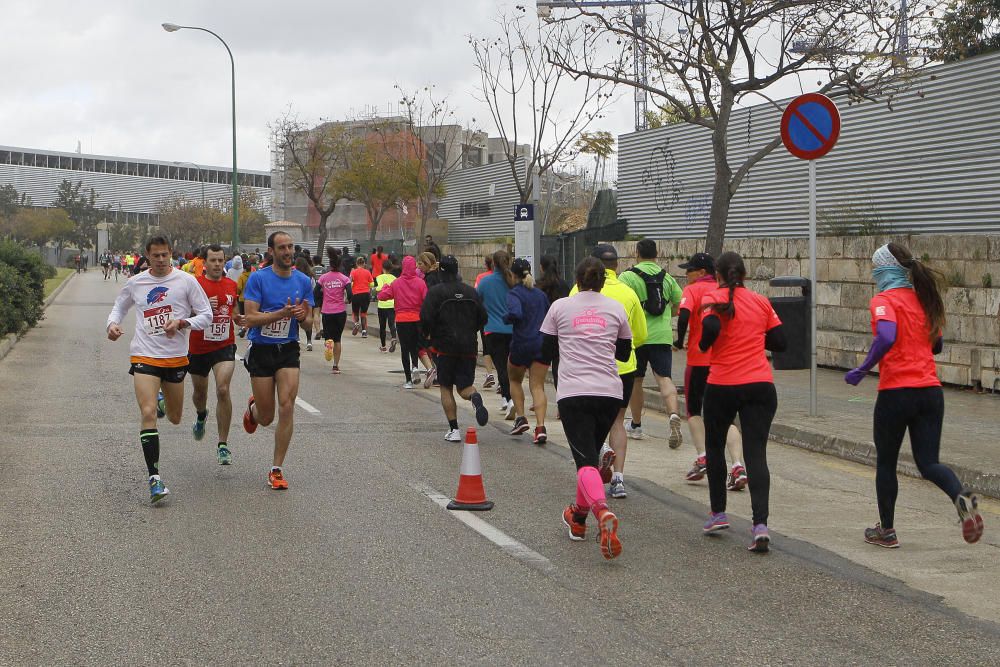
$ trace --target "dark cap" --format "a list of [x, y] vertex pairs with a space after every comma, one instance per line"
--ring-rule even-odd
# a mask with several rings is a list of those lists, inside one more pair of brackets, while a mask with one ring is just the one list
[[459, 269], [458, 260], [452, 255], [446, 255], [439, 260], [439, 269], [443, 272], [448, 273], [457, 274]]
[[715, 265], [714, 258], [710, 255], [706, 253], [696, 253], [690, 257], [690, 258], [686, 263], [679, 265], [679, 268], [687, 270], [694, 270], [703, 269], [710, 273], [715, 273]]
[[511, 272], [519, 277], [522, 277], [531, 272], [531, 264], [525, 258], [518, 258], [513, 261], [510, 268]]
[[612, 245], [608, 244], [599, 244], [593, 249], [592, 256], [603, 261], [609, 261], [618, 260], [618, 256], [616, 248]]

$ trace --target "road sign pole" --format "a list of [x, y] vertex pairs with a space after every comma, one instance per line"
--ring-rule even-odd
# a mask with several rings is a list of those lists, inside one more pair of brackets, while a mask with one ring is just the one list
[[810, 392], [809, 417], [817, 417], [817, 305], [817, 257], [816, 168], [816, 160], [808, 160], [809, 168], [809, 245], [810, 267], [810, 340], [811, 349], [810, 362]]

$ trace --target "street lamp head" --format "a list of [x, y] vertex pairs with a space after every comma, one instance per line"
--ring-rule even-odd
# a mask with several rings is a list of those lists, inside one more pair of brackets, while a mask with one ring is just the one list
[[181, 26], [171, 23], [163, 23], [162, 26], [165, 31], [170, 32], [174, 32], [180, 30]]

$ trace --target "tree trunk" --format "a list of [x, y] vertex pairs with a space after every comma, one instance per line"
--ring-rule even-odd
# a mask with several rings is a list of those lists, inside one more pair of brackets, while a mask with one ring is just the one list
[[722, 251], [731, 199], [730, 184], [732, 173], [727, 157], [728, 123], [733, 103], [732, 96], [724, 94], [719, 105], [719, 115], [713, 133], [712, 140], [715, 171], [711, 205], [706, 240], [705, 253], [717, 258]]
[[328, 213], [320, 213], [319, 233], [316, 252], [321, 261], [325, 261], [325, 248], [328, 235], [327, 223], [332, 211]]
[[369, 237], [369, 243], [373, 248], [375, 245], [376, 234], [382, 218], [387, 209], [383, 208], [370, 214], [370, 218], [372, 222]]

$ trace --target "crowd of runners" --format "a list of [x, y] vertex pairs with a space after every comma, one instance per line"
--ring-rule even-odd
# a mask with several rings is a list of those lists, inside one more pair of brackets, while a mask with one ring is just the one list
[[[342, 374], [344, 334], [369, 338], [369, 309], [375, 300], [380, 353], [399, 354], [405, 389], [437, 387], [446, 424], [445, 441], [461, 442], [456, 396], [471, 404], [478, 425], [487, 425], [491, 415], [483, 394], [495, 390], [501, 401], [493, 414], [509, 424], [512, 437], [528, 433], [536, 446], [549, 441], [547, 418], [559, 420], [577, 468], [576, 498], [561, 516], [571, 540], [585, 539], [589, 515], [595, 516], [599, 545], [606, 559], [621, 554], [617, 517], [607, 500], [628, 497], [624, 475], [629, 439], [643, 439], [643, 381], [651, 372], [668, 416], [667, 446], [675, 450], [684, 444], [681, 424], [686, 418], [694, 459], [684, 479], [694, 483], [707, 477], [710, 513], [702, 529], [708, 535], [728, 528], [727, 493], [749, 490], [753, 520], [749, 551], [767, 553], [770, 479], [766, 454], [770, 426], [778, 404], [768, 352], [786, 349], [783, 327], [768, 299], [745, 287], [746, 267], [738, 253], [696, 254], [679, 266], [687, 276], [683, 287], [658, 262], [656, 242], [646, 238], [636, 244], [639, 263], [624, 269], [614, 246], [601, 244], [575, 268], [573, 286], [562, 280], [554, 257], [543, 257], [536, 277], [529, 262], [500, 250], [485, 258], [483, 270], [471, 285], [461, 279], [458, 262], [426, 237], [423, 253], [398, 257], [377, 247], [368, 255], [328, 247], [325, 265], [284, 232], [270, 235], [265, 253], [229, 255], [219, 244], [199, 248], [182, 258], [163, 236], [149, 239], [106, 322], [109, 340], [120, 338], [128, 309], [137, 311], [129, 356], [140, 416], [139, 438], [147, 469], [151, 502], [157, 503], [169, 494], [160, 472], [158, 418], [181, 423], [185, 377], [190, 374], [195, 415], [191, 436], [204, 439], [209, 412], [209, 375], [214, 381], [218, 464], [232, 465], [234, 455], [228, 439], [233, 410], [230, 393], [237, 357], [236, 336], [248, 339], [242, 362], [249, 375], [251, 395], [241, 421], [247, 434], [275, 422], [273, 457], [265, 479], [273, 490], [289, 488], [283, 465], [293, 436], [295, 402], [299, 389], [301, 342], [320, 338], [332, 375]], [[977, 542], [984, 530], [977, 499], [938, 458], [945, 402], [933, 358], [942, 346], [944, 310], [935, 272], [897, 243], [878, 247], [871, 261], [878, 294], [871, 301], [873, 344], [863, 364], [846, 375], [846, 382], [857, 385], [877, 363], [880, 389], [874, 412], [879, 523], [863, 532], [866, 542], [890, 548], [900, 545], [893, 524], [897, 490], [896, 464], [903, 437], [908, 431], [918, 470], [947, 494], [957, 509], [965, 541]], [[673, 353], [686, 349], [683, 416], [673, 373]], [[487, 369], [481, 392], [475, 383], [480, 358]], [[556, 390], [556, 406], [547, 402], [545, 387], [550, 378]], [[112, 268], [124, 255], [108, 253]]]

